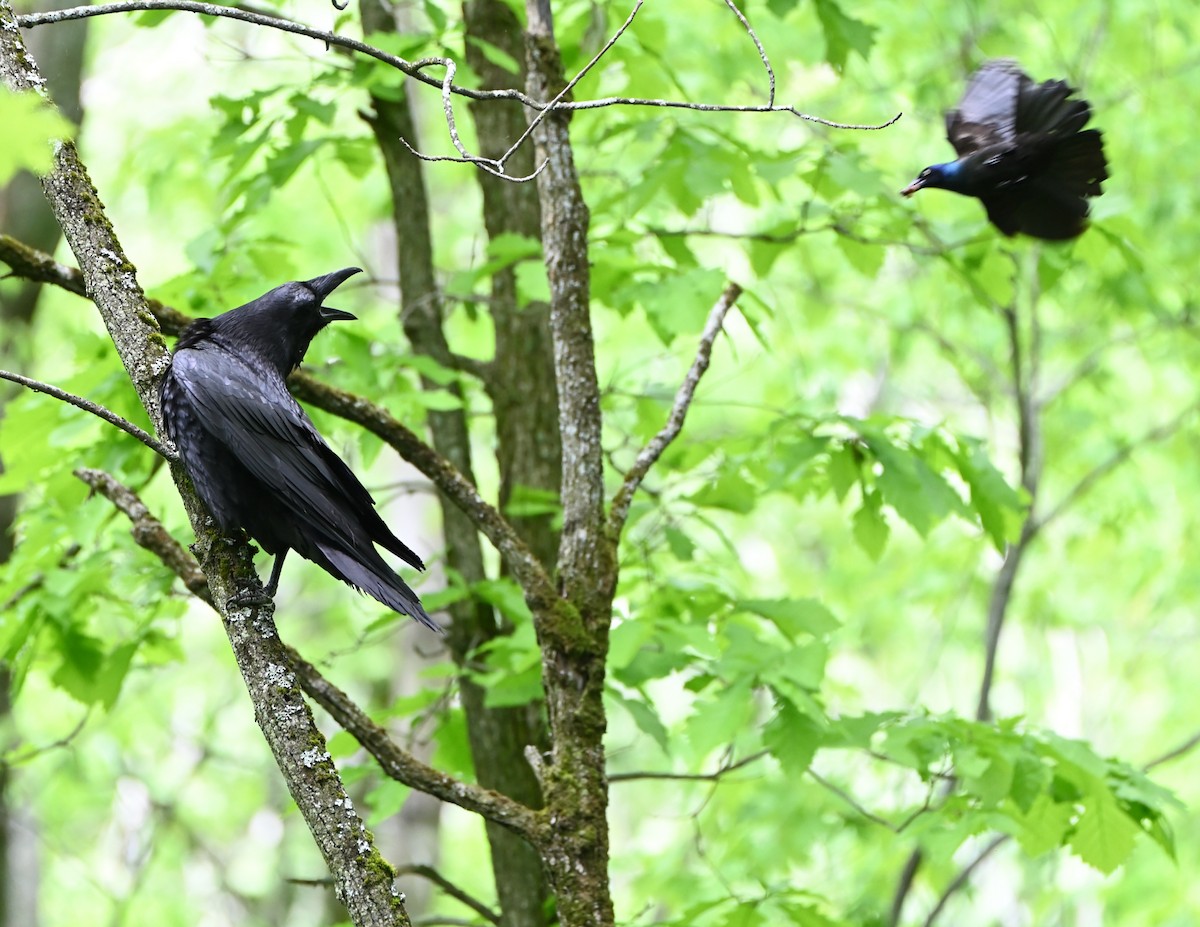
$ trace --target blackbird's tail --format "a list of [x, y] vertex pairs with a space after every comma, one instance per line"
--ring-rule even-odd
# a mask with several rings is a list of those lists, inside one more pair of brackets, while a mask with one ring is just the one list
[[317, 547], [325, 559], [325, 563], [317, 562], [333, 575], [399, 613], [412, 617], [428, 628], [439, 633], [444, 633], [443, 629], [430, 617], [421, 604], [417, 595], [383, 560], [372, 548], [369, 557], [349, 554], [333, 546], [318, 543]]

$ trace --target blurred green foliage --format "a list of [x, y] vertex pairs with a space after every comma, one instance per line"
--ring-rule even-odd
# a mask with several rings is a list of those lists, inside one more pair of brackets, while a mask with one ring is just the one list
[[[766, 0], [744, 8], [773, 62], [779, 103], [838, 122], [894, 125], [876, 132], [838, 130], [791, 116], [617, 106], [576, 113], [571, 131], [591, 213], [592, 290], [612, 486], [664, 420], [709, 309], [729, 278], [745, 287], [686, 424], [630, 510], [609, 669], [614, 890], [621, 922], [642, 925], [884, 925], [903, 864], [914, 848], [925, 854], [903, 921], [919, 925], [963, 867], [996, 835], [1012, 836], [948, 903], [939, 923], [1190, 925], [1198, 918], [1195, 755], [1184, 752], [1147, 778], [1139, 769], [1191, 738], [1200, 586], [1191, 551], [1198, 525], [1197, 352], [1191, 290], [1198, 185], [1186, 114], [1200, 101], [1194, 5], [1095, 0], [1041, 9], [1015, 2], [927, 3]], [[186, 523], [166, 476], [136, 441], [44, 396], [12, 392], [0, 425], [1, 491], [23, 494], [16, 554], [0, 575], [0, 645], [17, 685], [8, 754], [41, 838], [44, 922], [318, 924], [310, 894], [282, 879], [320, 877], [321, 863], [279, 789], [215, 619], [132, 542], [123, 519], [70, 475], [81, 464], [117, 473], [186, 541]], [[387, 183], [360, 108], [402, 82], [382, 64], [226, 22], [207, 24], [179, 15], [97, 21], [82, 152], [148, 292], [187, 311], [211, 315], [285, 280], [360, 261], [386, 283]], [[1016, 54], [1035, 78], [1063, 77], [1083, 89], [1105, 134], [1112, 175], [1089, 232], [1066, 247], [999, 238], [973, 200], [932, 192], [906, 203], [896, 192], [923, 166], [949, 157], [940, 119], [981, 59]], [[429, 643], [299, 562], [289, 565], [281, 617], [286, 637], [383, 719], [421, 722], [441, 768], [470, 777], [473, 766], [449, 666], [428, 669], [420, 696], [387, 699], [393, 661]], [[760, 105], [767, 79], [751, 39], [722, 1], [651, 3], [574, 94]], [[495, 445], [486, 398], [473, 380], [408, 354], [387, 290], [361, 286], [345, 302], [363, 321], [319, 338], [308, 363], [322, 378], [380, 401], [412, 427], [458, 400], [420, 388], [419, 376], [462, 383], [480, 461]], [[487, 359], [491, 327], [477, 306], [494, 268], [516, 265], [527, 298], [545, 297], [537, 244], [515, 237], [485, 244], [471, 167], [436, 163], [426, 173], [453, 348]], [[49, 292], [21, 355], [37, 359], [27, 371], [145, 422], [90, 306]], [[470, 588], [454, 577], [419, 590], [435, 603], [477, 595], [515, 622], [516, 633], [479, 653], [473, 676], [496, 705], [523, 704], [539, 693], [537, 647], [519, 591], [503, 577]], [[990, 702], [998, 722], [975, 721], [987, 621], [1006, 544], [1020, 537], [1032, 497], [1021, 485], [1022, 441], [1037, 469], [1036, 530], [1010, 594]], [[430, 518], [398, 485], [413, 478], [377, 440], [316, 416], [400, 518]], [[572, 0], [554, 5], [567, 73], [583, 66], [630, 12], [625, 5]], [[458, 5], [425, 0], [406, 35], [378, 43], [404, 56], [453, 55], [468, 85]], [[491, 899], [480, 824], [455, 813], [444, 817], [445, 875]], [[377, 824], [408, 798], [338, 737], [330, 744]], [[421, 150], [451, 152], [435, 89], [409, 84], [421, 119]], [[11, 118], [24, 153], [57, 131], [25, 108]], [[553, 511], [553, 501], [517, 493], [511, 512]], [[1027, 396], [1036, 442], [1019, 427], [1018, 395]], [[128, 95], [150, 68], [157, 80], [134, 106]], [[462, 103], [458, 123], [468, 147], [477, 145]], [[689, 780], [638, 777], [645, 772], [720, 776]], [[482, 489], [495, 497], [494, 469], [481, 465]]]

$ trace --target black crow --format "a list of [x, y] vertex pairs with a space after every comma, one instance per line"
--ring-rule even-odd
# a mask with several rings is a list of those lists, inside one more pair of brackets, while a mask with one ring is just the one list
[[941, 188], [981, 199], [991, 222], [1008, 237], [1018, 232], [1054, 241], [1077, 237], [1086, 226], [1090, 198], [1102, 194], [1101, 184], [1109, 175], [1099, 130], [1084, 129], [1092, 110], [1063, 80], [1034, 83], [1012, 59], [986, 61], [974, 74], [957, 108], [946, 112], [946, 134], [959, 160], [926, 168], [901, 194], [908, 196], [925, 187]]
[[[285, 377], [299, 365], [313, 337], [331, 321], [356, 318], [352, 314], [322, 305], [324, 299], [360, 268], [347, 268], [306, 281], [287, 283], [248, 303], [212, 319], [198, 319], [183, 331], [160, 389], [164, 425], [199, 496], [225, 533], [241, 527], [276, 559], [264, 594], [274, 596], [286, 553], [292, 549], [336, 577], [432, 629], [439, 630], [408, 585], [387, 565], [373, 545], [378, 543], [415, 568], [424, 569], [421, 559], [392, 533], [375, 510], [372, 496], [323, 439], [285, 385]], [[249, 596], [231, 601], [243, 605], [255, 599]]]

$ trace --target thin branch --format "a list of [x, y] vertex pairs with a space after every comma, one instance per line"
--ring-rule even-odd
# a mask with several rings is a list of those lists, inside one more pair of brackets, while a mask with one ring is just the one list
[[445, 155], [438, 156], [425, 154], [417, 150], [403, 137], [400, 141], [410, 153], [422, 161], [431, 162], [444, 162], [470, 164], [479, 167], [489, 174], [513, 183], [524, 183], [536, 179], [548, 164], [548, 160], [544, 160], [538, 168], [528, 175], [514, 176], [504, 173], [498, 161], [478, 156], [467, 155], [460, 157]]
[[609, 518], [609, 533], [615, 539], [619, 536], [624, 526], [633, 497], [648, 472], [669, 445], [680, 433], [699, 382], [709, 366], [714, 341], [722, 329], [724, 319], [742, 292], [742, 288], [736, 283], [729, 283], [711, 310], [700, 340], [696, 356], [677, 393], [666, 424], [639, 453], [612, 502]]
[[[910, 821], [906, 821], [904, 825], [897, 825], [865, 808], [847, 792], [824, 778], [811, 768], [806, 771], [814, 781], [849, 805], [852, 809], [867, 820], [884, 828], [894, 833], [900, 833]], [[922, 814], [925, 809], [918, 809]]]
[[725, 0], [727, 7], [732, 11], [749, 35], [754, 43], [767, 74], [769, 83], [768, 106], [773, 106], [775, 101], [776, 78], [764, 47], [745, 16], [732, 0]]
[[91, 715], [91, 709], [87, 708], [73, 728], [66, 734], [51, 743], [27, 747], [24, 752], [16, 753], [14, 749], [11, 755], [4, 755], [3, 762], [5, 767], [21, 765], [49, 752], [68, 746], [82, 733]]
[[[430, 66], [439, 65], [445, 67], [446, 72], [441, 85], [441, 92], [444, 114], [451, 141], [461, 157], [428, 155], [416, 150], [403, 136], [398, 139], [410, 153], [424, 161], [444, 161], [473, 164], [493, 176], [513, 182], [523, 183], [534, 179], [546, 165], [545, 161], [531, 174], [520, 177], [509, 176], [504, 171], [503, 159], [498, 160], [472, 155], [461, 141], [457, 128], [453, 105], [453, 79], [457, 70], [457, 66], [453, 59], [446, 57], [428, 57], [415, 62], [414, 66], [420, 69]], [[539, 117], [550, 110], [543, 110]]]
[[[562, 98], [600, 59], [626, 30], [644, 1], [639, 0], [625, 23], [605, 46], [561, 92], [548, 102], [538, 100], [516, 89], [481, 91], [453, 84], [454, 62], [445, 56], [412, 62], [360, 41], [289, 20], [247, 9], [186, 0], [120, 0], [115, 2], [17, 16], [17, 23], [24, 28], [117, 13], [157, 10], [172, 10], [235, 20], [300, 35], [374, 58], [423, 83], [441, 89], [449, 131], [461, 158], [426, 156], [409, 147], [422, 160], [471, 163], [498, 177], [512, 181], [527, 181], [533, 177], [514, 178], [504, 173], [502, 164], [531, 133], [525, 132], [499, 162], [470, 155], [458, 139], [449, 95], [455, 94], [476, 100], [515, 100], [539, 112], [539, 119], [551, 111], [571, 111], [619, 106], [640, 106], [694, 110], [702, 112], [761, 113], [785, 112], [803, 120], [833, 128], [871, 131], [880, 130], [894, 124], [902, 114], [878, 124], [855, 124], [839, 122], [801, 112], [794, 107], [775, 105], [775, 78], [764, 48], [748, 22], [731, 0], [726, 1], [753, 40], [768, 74], [769, 84], [768, 105], [729, 105], [628, 97], [611, 97], [582, 101], [566, 101]], [[423, 72], [432, 63], [447, 66], [447, 75], [442, 81]]]
[[10, 266], [12, 273], [4, 276], [12, 276], [32, 281], [53, 283], [80, 296], [87, 296], [82, 272], [75, 268], [58, 262], [50, 254], [37, 250], [6, 234], [0, 234], [0, 261]]
[[711, 104], [629, 97], [609, 97], [592, 100], [560, 104], [557, 108], [572, 111], [588, 110], [613, 106], [639, 106], [690, 110], [702, 112], [757, 113], [788, 113], [803, 120], [831, 128], [865, 131], [878, 131], [889, 127], [897, 122], [904, 115], [901, 111], [883, 122], [875, 124], [861, 124], [837, 122], [802, 112], [790, 105], [737, 105]]
[[435, 884], [452, 897], [473, 910], [489, 922], [497, 924], [501, 921], [500, 915], [458, 886], [451, 882], [439, 873], [434, 867], [427, 865], [410, 865], [395, 868], [397, 875], [404, 875], [409, 874], [421, 876]]
[[[501, 165], [509, 159], [514, 153], [532, 134], [551, 111], [564, 108], [561, 104], [569, 93], [615, 44], [630, 26], [643, 5], [644, 0], [638, 0], [624, 22], [600, 50], [554, 97], [547, 106], [532, 119], [524, 132], [509, 148], [499, 160]], [[548, 158], [542, 166], [548, 163]]]
[[[459, 470], [381, 407], [364, 398], [326, 385], [301, 369], [288, 378], [289, 386], [297, 397], [374, 433], [434, 483], [442, 493], [467, 514], [500, 553], [525, 591], [531, 604], [546, 608], [558, 595], [539, 560], [499, 511], [482, 497], [476, 488]], [[78, 270], [48, 260], [47, 256], [9, 237], [0, 235], [0, 259], [11, 265], [18, 276], [25, 276], [25, 270], [36, 271], [38, 280], [53, 283], [78, 294]], [[192, 320], [191, 316], [150, 299], [147, 304], [165, 333], [178, 335]]]
[[[350, 699], [293, 649], [285, 646], [289, 664], [303, 690], [323, 707], [377, 759], [385, 772], [404, 784], [479, 814], [487, 819], [508, 827], [534, 843], [540, 831], [538, 814], [509, 797], [461, 781], [425, 765], [403, 750]], [[81, 469], [75, 475], [114, 503], [133, 522], [133, 535], [138, 545], [155, 554], [164, 565], [183, 580], [189, 590], [208, 605], [214, 606], [206, 579], [195, 559], [150, 512], [137, 495], [110, 475], [101, 471]]]
[[138, 545], [156, 555], [167, 568], [181, 579], [192, 594], [212, 607], [213, 603], [207, 579], [192, 554], [180, 543], [150, 511], [137, 494], [108, 473], [97, 469], [79, 468], [73, 474], [96, 492], [104, 496], [130, 519], [132, 536]]
[[1197, 732], [1180, 744], [1163, 754], [1148, 762], [1143, 766], [1143, 770], [1148, 772], [1157, 767], [1185, 756], [1200, 745], [1200, 732]]
[[[372, 57], [428, 85], [440, 88], [442, 81], [421, 72], [428, 63], [412, 62], [355, 39], [318, 29], [286, 19], [236, 7], [185, 0], [119, 0], [111, 3], [83, 6], [16, 16], [18, 26], [25, 28], [103, 15], [154, 10], [173, 10], [221, 18], [228, 18], [311, 38], [327, 45], [340, 47]], [[504, 99], [518, 100], [528, 106], [539, 108], [539, 104], [518, 90], [480, 91], [452, 85], [452, 92], [475, 100]]]
[[1176, 433], [1189, 418], [1200, 412], [1200, 400], [1183, 409], [1170, 419], [1146, 431], [1138, 438], [1120, 447], [1106, 459], [1085, 474], [1055, 505], [1048, 513], [1035, 521], [1032, 533], [1036, 534], [1067, 511], [1076, 502], [1096, 485], [1130, 459], [1136, 451], [1147, 445], [1168, 439]]
[[292, 648], [285, 647], [291, 668], [306, 693], [321, 706], [375, 758], [384, 772], [395, 780], [425, 793], [473, 812], [520, 835], [536, 846], [543, 844], [545, 824], [540, 814], [508, 796], [465, 782], [426, 765], [398, 746], [383, 728], [370, 719], [353, 701]]
[[714, 782], [729, 773], [745, 767], [769, 755], [769, 751], [762, 750], [733, 763], [722, 765], [716, 770], [710, 773], [635, 772], [609, 774], [608, 779], [609, 783], [645, 780], [696, 781]]
[[1011, 835], [1002, 835], [995, 838], [968, 864], [962, 869], [956, 877], [946, 888], [924, 922], [924, 927], [932, 927], [938, 917], [952, 896], [958, 892], [967, 882], [976, 869], [984, 862], [1001, 846], [1011, 839]]
[[178, 457], [173, 450], [139, 427], [99, 404], [67, 392], [57, 387], [10, 371], [0, 370], [0, 378], [26, 387], [34, 391], [46, 394], [92, 414], [119, 428], [156, 452], [170, 462], [174, 462]]
[[380, 437], [404, 459], [417, 468], [469, 517], [496, 548], [525, 592], [527, 600], [534, 611], [549, 609], [558, 596], [550, 579], [541, 563], [501, 513], [481, 496], [478, 490], [459, 470], [384, 409], [359, 396], [335, 388], [319, 381], [304, 371], [297, 371], [288, 378], [289, 386], [297, 397], [333, 414], [363, 427]]

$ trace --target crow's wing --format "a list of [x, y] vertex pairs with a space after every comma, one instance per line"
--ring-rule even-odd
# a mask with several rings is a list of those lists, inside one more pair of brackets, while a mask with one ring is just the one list
[[957, 107], [945, 113], [947, 137], [960, 158], [987, 147], [1012, 143], [1016, 134], [1018, 102], [1023, 89], [1031, 81], [1011, 59], [996, 59], [985, 63], [973, 75]]
[[174, 379], [187, 396], [205, 430], [224, 445], [247, 470], [282, 501], [299, 521], [352, 552], [375, 540], [413, 566], [423, 570], [422, 560], [393, 534], [375, 511], [373, 498], [344, 462], [329, 448], [273, 368], [257, 368], [247, 360], [210, 342], [177, 351], [172, 362]]

